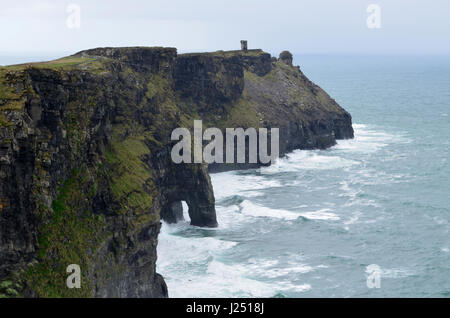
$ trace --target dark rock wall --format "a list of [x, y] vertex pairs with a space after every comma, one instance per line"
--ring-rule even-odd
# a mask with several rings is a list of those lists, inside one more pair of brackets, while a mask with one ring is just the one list
[[175, 66], [173, 75], [175, 84], [175, 89], [181, 98], [192, 99], [197, 105], [204, 105], [209, 108], [216, 108], [225, 103], [230, 102], [238, 98], [242, 93], [244, 87], [243, 74], [243, 69], [238, 57], [236, 56], [227, 57], [203, 54], [190, 54], [186, 55], [180, 55], [177, 59]]

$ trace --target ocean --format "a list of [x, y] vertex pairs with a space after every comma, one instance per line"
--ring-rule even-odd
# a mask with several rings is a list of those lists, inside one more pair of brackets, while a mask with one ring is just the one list
[[[356, 139], [338, 141], [337, 145], [327, 150], [297, 150], [280, 159], [272, 166], [258, 169], [220, 173], [211, 176], [215, 194], [219, 228], [211, 229], [190, 226], [185, 204], [185, 221], [174, 225], [163, 224], [159, 238], [157, 270], [166, 280], [170, 297], [450, 297], [450, 291], [450, 56], [357, 56], [307, 55], [294, 57], [294, 61], [309, 78], [328, 92], [343, 107], [352, 114]], [[368, 285], [371, 273], [367, 272], [369, 264], [378, 266], [379, 286]]]

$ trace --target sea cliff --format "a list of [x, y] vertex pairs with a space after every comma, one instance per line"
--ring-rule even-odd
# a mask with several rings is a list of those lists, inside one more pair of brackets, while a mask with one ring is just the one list
[[[164, 280], [155, 270], [157, 241], [162, 218], [169, 222], [176, 222], [180, 217], [180, 201], [187, 201], [192, 225], [217, 227], [210, 172], [254, 167], [259, 164], [174, 164], [170, 158], [172, 130], [178, 127], [192, 128], [194, 119], [202, 119], [205, 126], [223, 128], [229, 127], [278, 127], [280, 131], [280, 155], [295, 149], [327, 148], [334, 145], [337, 139], [353, 138], [351, 116], [320, 88], [306, 78], [299, 68], [292, 65], [292, 54], [284, 51], [278, 59], [260, 50], [178, 54], [175, 48], [130, 47], [126, 48], [100, 48], [88, 50], [55, 61], [0, 67], [0, 296], [65, 297], [167, 297], [168, 293]], [[66, 267], [70, 264], [80, 264], [83, 281], [79, 290], [66, 288]]]

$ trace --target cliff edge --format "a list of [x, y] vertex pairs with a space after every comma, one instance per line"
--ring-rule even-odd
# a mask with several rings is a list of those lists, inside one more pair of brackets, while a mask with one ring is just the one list
[[[171, 161], [170, 152], [174, 142], [170, 140], [172, 130], [178, 127], [192, 128], [194, 119], [202, 119], [204, 126], [225, 127], [280, 127], [280, 155], [295, 149], [325, 148], [334, 145], [337, 139], [353, 138], [351, 116], [321, 89], [307, 79], [298, 67], [292, 66], [292, 55], [284, 51], [277, 60], [261, 50], [233, 51], [178, 55], [175, 48], [100, 48], [84, 51], [55, 61], [0, 67], [0, 296], [65, 297], [168, 297], [168, 291], [163, 279], [155, 270], [157, 240], [162, 218], [174, 223], [179, 219], [181, 199], [187, 202], [192, 225], [217, 227], [213, 192], [208, 172], [253, 167], [248, 164], [235, 165], [175, 164]], [[81, 289], [66, 288], [67, 267], [70, 263], [80, 265], [82, 276]]]

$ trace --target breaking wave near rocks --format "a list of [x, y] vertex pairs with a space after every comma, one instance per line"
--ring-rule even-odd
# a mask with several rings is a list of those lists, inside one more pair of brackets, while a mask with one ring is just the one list
[[[165, 277], [171, 297], [268, 297], [347, 296], [364, 295], [367, 291], [364, 274], [365, 266], [375, 262], [377, 251], [382, 253], [376, 235], [378, 229], [395, 228], [395, 216], [381, 189], [396, 183], [401, 184], [413, 178], [407, 171], [393, 172], [380, 168], [388, 156], [396, 155], [395, 149], [411, 142], [406, 134], [392, 134], [369, 125], [355, 124], [355, 139], [339, 141], [335, 146], [327, 150], [297, 150], [280, 159], [272, 166], [249, 170], [218, 173], [211, 176], [215, 194], [219, 228], [211, 229], [190, 226], [187, 207], [184, 203], [185, 221], [173, 225], [163, 224], [159, 241], [157, 270]], [[399, 277], [415, 274], [416, 268], [402, 264], [389, 264], [383, 271], [386, 280], [394, 281]]]

